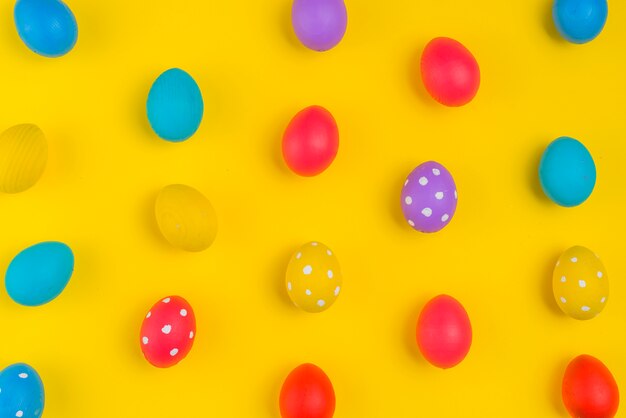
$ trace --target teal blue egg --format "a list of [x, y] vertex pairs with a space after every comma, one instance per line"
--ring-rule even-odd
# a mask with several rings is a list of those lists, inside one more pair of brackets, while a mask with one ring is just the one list
[[192, 136], [198, 129], [202, 120], [204, 109], [204, 104], [200, 88], [193, 78], [186, 72], [177, 68], [173, 68], [166, 71], [159, 76], [152, 86], [147, 99], [147, 114], [149, 122], [154, 132], [161, 138], [171, 142], [181, 142]]
[[561, 137], [552, 142], [545, 150], [539, 166], [539, 176], [541, 185], [546, 195], [557, 204], [566, 207], [571, 207], [579, 205], [588, 199], [594, 189], [596, 181], [596, 166], [590, 153], [582, 143], [575, 139], [568, 137]]
[[38, 306], [49, 302], [55, 298], [64, 290], [72, 275], [74, 268], [74, 256], [71, 249], [65, 243], [55, 242], [42, 242], [20, 252], [11, 262], [6, 272], [5, 281], [6, 290], [11, 298], [19, 304], [27, 306]]
[[42, 381], [39, 375], [31, 366], [21, 363], [10, 365], [0, 372], [0, 418], [39, 418], [43, 412], [45, 400], [44, 389]]

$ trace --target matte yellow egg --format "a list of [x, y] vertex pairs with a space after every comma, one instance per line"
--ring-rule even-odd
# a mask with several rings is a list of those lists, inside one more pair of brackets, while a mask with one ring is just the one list
[[597, 255], [586, 247], [576, 246], [565, 251], [558, 260], [553, 273], [553, 290], [556, 301], [563, 312], [576, 319], [585, 320], [593, 318], [599, 314], [605, 307], [609, 296], [609, 286], [607, 273], [603, 264]]
[[212, 244], [217, 234], [217, 218], [214, 208], [206, 197], [194, 188], [184, 185], [177, 184], [164, 187], [160, 192], [156, 200], [155, 209], [156, 220], [162, 234], [171, 245], [184, 250], [195, 252], [204, 250]]
[[33, 186], [40, 178], [45, 168], [47, 162], [48, 150], [46, 139], [43, 133], [35, 124], [22, 124], [11, 127], [0, 135], [0, 191], [6, 193], [18, 193], [26, 190]]
[[342, 275], [338, 260], [332, 251], [324, 244], [317, 242], [311, 242], [302, 246], [291, 258], [286, 271], [286, 283], [288, 294], [295, 305], [305, 311], [313, 313], [321, 312], [329, 308], [336, 300], [341, 290], [342, 282]]

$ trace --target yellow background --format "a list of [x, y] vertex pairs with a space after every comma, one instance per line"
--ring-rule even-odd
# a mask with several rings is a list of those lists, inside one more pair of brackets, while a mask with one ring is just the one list
[[[602, 359], [626, 391], [626, 298], [624, 244], [626, 120], [624, 116], [626, 3], [612, 0], [605, 32], [589, 45], [571, 45], [559, 39], [551, 25], [551, 1], [441, 0], [348, 0], [349, 25], [344, 41], [330, 52], [316, 53], [301, 47], [290, 28], [291, 0], [235, 1], [183, 1], [70, 0], [79, 24], [79, 42], [69, 56], [48, 60], [31, 53], [17, 37], [12, 16], [13, 0], [0, 6], [0, 129], [28, 121], [42, 127], [51, 147], [48, 167], [38, 185], [20, 195], [0, 195], [0, 264], [3, 270], [18, 251], [41, 240], [68, 242], [76, 254], [76, 271], [62, 296], [39, 308], [20, 307], [0, 291], [1, 366], [27, 361], [41, 373], [46, 389], [45, 418], [104, 417], [278, 417], [277, 398], [283, 379], [298, 364], [311, 361], [322, 367], [333, 381], [337, 397], [336, 418], [473, 417], [564, 417], [559, 383], [566, 363], [583, 352]], [[579, 243], [599, 253], [609, 273], [611, 293], [606, 310], [595, 320], [580, 323], [561, 314], [551, 294], [551, 269], [562, 250]], [[482, 70], [482, 86], [475, 100], [463, 109], [448, 109], [427, 97], [418, 79], [419, 54], [430, 38], [443, 35], [458, 39], [474, 53]], [[159, 235], [152, 209], [157, 190], [170, 183], [185, 183], [202, 191], [215, 206], [219, 219], [218, 238], [210, 249], [196, 255], [175, 250]], [[201, 129], [186, 143], [172, 144], [158, 139], [149, 129], [144, 105], [153, 80], [171, 66], [190, 71], [202, 89], [206, 107]], [[465, 362], [445, 372], [429, 365], [418, 352], [414, 340], [416, 318], [425, 301], [440, 293], [449, 293], [465, 304], [474, 328], [474, 344]], [[281, 133], [294, 113], [312, 103], [326, 106], [337, 118], [341, 135], [339, 156], [326, 172], [315, 178], [300, 178], [285, 169], [280, 153]], [[403, 221], [398, 200], [402, 183], [413, 167], [429, 159], [441, 162], [453, 173], [459, 190], [459, 208], [449, 227], [429, 236], [413, 231]], [[550, 141], [563, 134], [585, 142], [597, 164], [599, 182], [587, 203], [571, 210], [555, 206], [541, 194], [536, 173], [541, 152]], [[137, 336], [144, 315], [155, 301], [172, 293], [188, 298], [198, 318], [197, 340], [188, 358], [169, 370], [154, 369], [142, 357]], [[292, 306], [284, 288], [284, 274], [291, 252], [312, 239], [325, 243], [337, 254], [344, 273], [344, 288], [336, 304], [320, 315], [305, 314]]]

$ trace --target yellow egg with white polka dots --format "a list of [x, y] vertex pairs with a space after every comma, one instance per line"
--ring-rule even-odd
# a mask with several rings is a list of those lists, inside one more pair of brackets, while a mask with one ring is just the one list
[[321, 312], [329, 308], [335, 301], [341, 292], [342, 284], [342, 276], [338, 260], [332, 251], [324, 244], [317, 242], [311, 242], [304, 245], [292, 256], [287, 268], [286, 277], [286, 285], [289, 296], [294, 304], [305, 311], [313, 313]]
[[598, 315], [604, 308], [608, 300], [609, 290], [608, 275], [602, 262], [594, 252], [582, 246], [575, 246], [565, 251], [558, 260], [553, 273], [553, 290], [556, 301], [562, 311], [573, 318], [581, 320], [591, 319]]

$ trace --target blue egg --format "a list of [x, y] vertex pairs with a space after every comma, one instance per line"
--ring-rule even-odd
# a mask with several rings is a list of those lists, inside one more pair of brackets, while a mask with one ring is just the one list
[[553, 6], [553, 18], [557, 29], [562, 36], [570, 42], [580, 44], [586, 43], [597, 37], [603, 29], [607, 19], [608, 11], [607, 0], [555, 0]]
[[78, 35], [78, 30], [75, 17], [71, 10], [61, 0], [18, 0], [15, 5], [14, 12], [14, 18], [18, 33], [23, 42], [34, 52], [46, 57], [58, 57], [66, 54], [75, 46]]
[[45, 397], [43, 384], [41, 379], [37, 372], [30, 366], [22, 363], [18, 363], [10, 366], [0, 372], [0, 418], [37, 418], [41, 416], [44, 408]]
[[192, 77], [186, 72], [177, 68], [173, 68], [166, 71], [159, 76], [152, 86], [148, 96], [147, 105], [147, 116], [153, 130], [160, 138], [173, 142], [181, 142], [192, 136], [198, 129], [202, 119], [204, 110], [204, 105], [200, 88]]
[[74, 256], [70, 248], [65, 244], [58, 242], [42, 242], [20, 252], [12, 261], [7, 270], [5, 278], [5, 284], [8, 294], [15, 302], [27, 306], [36, 306], [44, 304], [54, 299], [64, 290], [72, 275], [74, 267]]
[[575, 139], [568, 137], [561, 137], [552, 142], [545, 150], [539, 166], [539, 176], [542, 188], [547, 196], [556, 203], [562, 206], [569, 207], [580, 205], [590, 196], [595, 186], [596, 178], [596, 169], [594, 161], [591, 155], [584, 145]]

